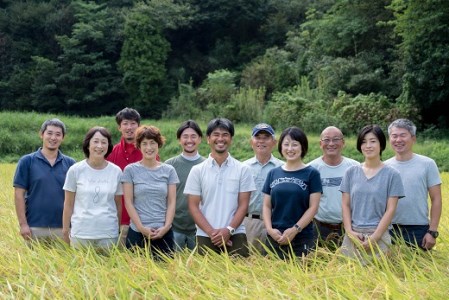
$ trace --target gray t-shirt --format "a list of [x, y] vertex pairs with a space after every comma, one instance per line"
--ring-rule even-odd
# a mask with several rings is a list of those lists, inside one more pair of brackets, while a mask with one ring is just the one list
[[403, 181], [405, 192], [405, 198], [400, 200], [394, 217], [392, 222], [393, 224], [408, 225], [427, 225], [429, 221], [428, 217], [429, 213], [428, 202], [428, 189], [433, 186], [438, 185], [442, 183], [437, 165], [431, 158], [417, 154], [414, 154], [411, 160], [405, 161], [398, 161], [393, 157], [384, 162], [393, 167], [400, 172]]
[[[122, 183], [132, 183], [134, 187], [134, 199], [133, 203], [139, 217], [144, 227], [158, 228], [164, 226], [167, 209], [167, 203], [168, 185], [174, 185], [180, 182], [173, 166], [163, 163], [158, 168], [154, 169], [147, 168], [139, 162], [137, 162], [127, 166], [124, 170], [122, 178]], [[133, 230], [138, 232], [136, 225], [131, 221], [130, 226]]]
[[321, 222], [330, 223], [342, 223], [342, 196], [339, 190], [342, 179], [347, 169], [354, 165], [359, 165], [360, 163], [352, 159], [345, 157], [339, 165], [333, 166], [327, 164], [323, 161], [322, 156], [308, 163], [320, 172], [320, 174], [323, 191], [320, 201], [318, 213], [314, 217]]
[[352, 226], [358, 228], [376, 228], [385, 213], [389, 197], [404, 197], [404, 190], [401, 178], [399, 172], [393, 168], [386, 165], [380, 169], [376, 175], [368, 179], [364, 173], [361, 165], [357, 165], [349, 168], [346, 172], [341, 183], [340, 192], [350, 193], [350, 204], [351, 210]]

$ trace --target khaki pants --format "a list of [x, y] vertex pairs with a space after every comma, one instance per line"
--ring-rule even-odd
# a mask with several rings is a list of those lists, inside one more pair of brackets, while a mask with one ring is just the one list
[[261, 254], [265, 253], [265, 250], [263, 246], [266, 242], [267, 238], [267, 232], [263, 220], [249, 217], [245, 217], [243, 222], [245, 227], [249, 248], [255, 250]]
[[129, 225], [120, 225], [120, 234], [118, 240], [118, 247], [121, 249], [126, 249], [126, 240], [128, 233], [129, 229]]
[[[374, 256], [379, 257], [381, 253], [388, 254], [389, 248], [391, 244], [391, 239], [388, 229], [386, 232], [382, 235], [381, 239], [372, 245], [373, 249], [373, 253], [369, 250], [365, 250], [359, 245], [355, 242], [346, 234], [345, 234], [341, 248], [341, 253], [346, 256], [352, 258], [358, 258], [364, 265]], [[368, 236], [372, 234], [375, 230], [375, 228], [363, 229], [357, 228], [353, 228], [354, 231]]]

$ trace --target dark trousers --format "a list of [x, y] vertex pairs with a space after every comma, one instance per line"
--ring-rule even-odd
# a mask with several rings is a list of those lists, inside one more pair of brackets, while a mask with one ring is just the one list
[[246, 234], [240, 233], [241, 234], [236, 234], [230, 237], [231, 242], [232, 240], [232, 246], [218, 247], [214, 245], [209, 237], [197, 236], [198, 253], [202, 255], [206, 254], [208, 249], [212, 250], [218, 253], [226, 252], [230, 255], [236, 255], [244, 257], [249, 257], [249, 251], [247, 239]]
[[285, 245], [281, 245], [277, 242], [270, 236], [268, 235], [266, 244], [268, 248], [274, 252], [280, 258], [285, 260], [296, 257], [306, 256], [310, 252], [314, 250], [316, 246], [316, 240], [312, 237], [307, 238], [303, 237], [297, 236], [290, 242], [290, 244]]
[[322, 222], [318, 220], [314, 219], [313, 222], [314, 239], [318, 240], [318, 246], [327, 248], [333, 251], [337, 250], [341, 245], [343, 240], [344, 234], [344, 228], [342, 223], [338, 224], [330, 224]]
[[171, 228], [161, 239], [149, 239], [139, 232], [135, 231], [130, 227], [126, 239], [126, 248], [131, 249], [140, 248], [144, 248], [149, 247], [151, 253], [155, 258], [159, 258], [161, 253], [170, 256], [173, 254], [174, 248], [174, 241], [173, 232]]
[[429, 225], [403, 225], [393, 224], [392, 229], [390, 229], [390, 234], [392, 237], [392, 243], [395, 244], [395, 242], [402, 240], [409, 246], [415, 248], [419, 247], [421, 249], [427, 251], [427, 249], [421, 247], [423, 239], [429, 228]]

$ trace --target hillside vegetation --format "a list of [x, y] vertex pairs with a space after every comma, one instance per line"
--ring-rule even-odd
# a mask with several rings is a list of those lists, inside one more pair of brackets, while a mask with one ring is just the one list
[[[82, 146], [82, 141], [89, 128], [99, 125], [108, 128], [113, 136], [114, 143], [118, 142], [120, 138], [114, 116], [105, 116], [93, 118], [88, 118], [51, 114], [4, 112], [0, 112], [0, 161], [7, 162], [16, 162], [23, 155], [36, 150], [42, 144], [38, 133], [41, 125], [47, 118], [59, 117], [67, 125], [67, 133], [62, 146], [62, 151], [78, 160], [83, 159]], [[418, 141], [414, 148], [415, 152], [432, 157], [437, 163], [441, 171], [449, 172], [449, 138], [437, 138], [423, 136], [418, 132]], [[144, 119], [140, 124], [150, 124], [159, 127], [162, 133], [167, 139], [166, 143], [160, 151], [161, 160], [165, 160], [180, 153], [181, 149], [176, 138], [176, 130], [183, 120], [156, 120]], [[254, 156], [249, 141], [253, 124], [237, 123], [235, 127], [235, 135], [230, 151], [232, 155], [238, 159], [243, 160]], [[321, 155], [321, 150], [319, 146], [319, 135], [307, 132], [309, 141], [309, 151], [304, 160], [309, 161]], [[355, 148], [356, 141], [354, 136], [347, 136], [344, 154], [359, 161], [363, 158]], [[204, 134], [200, 149], [201, 155], [208, 156], [209, 148], [207, 144], [205, 134], [207, 122], [199, 121]], [[383, 155], [384, 159], [391, 157], [393, 153], [388, 145]], [[276, 128], [278, 137], [284, 128]], [[277, 147], [273, 154], [279, 157]], [[386, 134], [388, 129], [384, 128]]]

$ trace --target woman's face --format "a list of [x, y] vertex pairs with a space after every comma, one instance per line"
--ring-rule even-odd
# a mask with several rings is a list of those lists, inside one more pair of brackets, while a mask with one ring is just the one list
[[92, 137], [90, 141], [89, 142], [89, 158], [104, 158], [104, 157], [108, 150], [108, 146], [109, 146], [107, 137], [103, 136], [98, 130]]
[[302, 147], [299, 141], [294, 140], [288, 135], [286, 135], [281, 142], [282, 150], [282, 154], [284, 158], [288, 161], [301, 161]]
[[363, 154], [365, 158], [375, 158], [380, 157], [380, 151], [381, 151], [380, 147], [380, 143], [377, 137], [374, 133], [370, 132], [365, 135], [365, 136], [362, 141], [361, 147], [362, 153]]
[[159, 146], [157, 142], [155, 140], [151, 139], [144, 138], [141, 142], [140, 145], [140, 150], [142, 153], [144, 159], [149, 160], [156, 159], [156, 158], [158, 154]]

